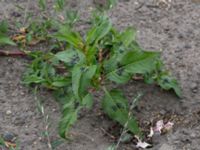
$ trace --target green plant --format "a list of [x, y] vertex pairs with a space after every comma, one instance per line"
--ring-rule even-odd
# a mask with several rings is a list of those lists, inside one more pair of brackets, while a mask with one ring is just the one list
[[18, 140], [16, 144], [5, 141], [0, 135], [0, 150], [2, 148], [3, 149], [7, 147], [9, 150], [19, 150], [19, 144]]
[[39, 84], [49, 89], [53, 90], [62, 107], [62, 117], [59, 124], [59, 132], [61, 137], [66, 138], [71, 126], [76, 122], [80, 110], [85, 107], [91, 109], [93, 102], [93, 93], [97, 90], [101, 90], [105, 93], [102, 102], [102, 107], [105, 113], [112, 119], [116, 121], [123, 126], [126, 126], [129, 131], [137, 135], [143, 135], [140, 131], [136, 120], [133, 115], [129, 113], [130, 107], [129, 103], [120, 89], [112, 89], [112, 83], [124, 84], [131, 80], [134, 75], [141, 75], [146, 83], [156, 83], [164, 89], [168, 90], [173, 89], [179, 97], [180, 95], [180, 89], [175, 79], [171, 77], [169, 73], [164, 68], [159, 52], [145, 51], [139, 46], [135, 39], [136, 33], [135, 29], [131, 28], [130, 27], [121, 32], [117, 31], [113, 26], [109, 18], [104, 15], [97, 14], [92, 20], [92, 24], [89, 30], [85, 36], [81, 36], [79, 32], [75, 31], [71, 26], [67, 25], [61, 26], [59, 31], [50, 37], [59, 41], [60, 47], [65, 50], [55, 51], [51, 51], [47, 53], [37, 51], [29, 54], [33, 59], [32, 64], [30, 64], [24, 78], [24, 83], [30, 85]]
[[15, 43], [6, 35], [8, 30], [8, 25], [6, 21], [4, 20], [0, 22], [0, 45], [7, 45], [5, 44], [11, 45], [15, 45]]

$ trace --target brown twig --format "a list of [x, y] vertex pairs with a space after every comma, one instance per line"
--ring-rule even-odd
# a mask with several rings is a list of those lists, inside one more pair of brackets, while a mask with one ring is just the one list
[[116, 140], [116, 137], [106, 131], [104, 128], [100, 127], [100, 130], [103, 131], [104, 134], [108, 136], [113, 140]]
[[17, 50], [13, 51], [6, 51], [0, 50], [0, 56], [7, 56], [14, 57], [18, 56], [23, 57], [28, 55], [25, 53], [25, 52]]
[[26, 56], [28, 55], [24, 52], [19, 50], [11, 51], [6, 51], [0, 50], [0, 56], [8, 56], [13, 57], [20, 56], [23, 57], [21, 56]]

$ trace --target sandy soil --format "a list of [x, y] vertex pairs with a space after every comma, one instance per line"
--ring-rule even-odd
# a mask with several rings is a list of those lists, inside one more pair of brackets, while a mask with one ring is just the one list
[[[179, 81], [183, 92], [183, 97], [180, 101], [173, 93], [164, 91], [153, 85], [146, 85], [134, 81], [122, 88], [129, 97], [135, 96], [137, 92], [143, 91], [145, 94], [139, 103], [138, 108], [135, 112], [142, 125], [152, 120], [166, 118], [170, 118], [175, 124], [172, 132], [166, 134], [153, 139], [154, 145], [153, 150], [198, 150], [200, 143], [200, 62], [200, 1], [196, 0], [172, 0], [168, 9], [151, 0], [147, 1], [143, 0], [120, 0], [117, 6], [109, 13], [114, 24], [120, 29], [129, 26], [135, 26], [138, 30], [138, 34], [137, 38], [139, 42], [145, 49], [154, 50], [158, 50], [162, 49], [162, 56], [167, 67]], [[28, 61], [21, 58], [12, 58], [0, 57], [0, 134], [4, 135], [8, 132], [15, 134], [20, 144], [20, 150], [48, 150], [47, 144], [47, 140], [42, 134], [45, 130], [45, 126], [42, 115], [38, 112], [34, 94], [31, 90], [21, 84], [21, 79], [25, 70]], [[85, 112], [80, 118], [76, 125], [72, 128], [73, 136], [73, 141], [65, 141], [55, 149], [59, 150], [105, 150], [113, 142], [109, 136], [106, 136], [102, 129], [108, 129], [113, 124], [108, 119], [99, 115], [100, 110], [97, 102], [94, 110]], [[45, 113], [49, 116], [50, 128], [50, 140], [54, 142], [60, 139], [57, 133], [57, 124], [60, 115], [58, 106], [49, 92], [43, 91], [38, 96], [44, 103]], [[15, 6], [18, 5], [25, 8], [28, 2], [24, 0], [2, 0], [0, 3], [0, 19], [7, 18], [12, 26], [19, 20], [23, 21], [24, 13]], [[80, 10], [81, 18], [86, 20], [93, 5], [92, 0], [76, 0], [69, 2], [69, 6]], [[121, 145], [120, 150], [131, 150], [136, 149], [132, 143]], [[36, 13], [37, 8], [35, 2], [31, 0], [28, 11]], [[81, 30], [86, 28], [85, 24], [80, 24], [79, 29]], [[96, 98], [98, 102], [99, 97], [97, 94]], [[8, 47], [0, 49], [12, 49]]]

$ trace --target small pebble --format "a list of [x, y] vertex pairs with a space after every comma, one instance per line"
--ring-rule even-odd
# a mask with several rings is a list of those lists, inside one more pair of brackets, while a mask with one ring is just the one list
[[11, 110], [7, 110], [6, 113], [6, 115], [8, 115], [12, 114], [12, 111]]
[[26, 94], [24, 92], [20, 92], [20, 95], [24, 96]]
[[37, 143], [38, 142], [34, 141], [33, 144], [36, 145]]

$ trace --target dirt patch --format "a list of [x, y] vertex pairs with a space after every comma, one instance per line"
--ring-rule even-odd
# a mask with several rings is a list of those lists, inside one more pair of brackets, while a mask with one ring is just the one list
[[[173, 131], [154, 140], [155, 146], [151, 149], [156, 150], [172, 149], [177, 150], [195, 150], [199, 149], [200, 139], [200, 114], [199, 110], [200, 104], [200, 80], [200, 53], [199, 49], [200, 45], [200, 3], [196, 1], [182, 0], [175, 0], [170, 3], [169, 9], [159, 5], [154, 1], [150, 1], [140, 0], [136, 1], [132, 0], [126, 1], [121, 0], [115, 8], [109, 13], [114, 24], [120, 29], [129, 26], [135, 26], [138, 30], [138, 40], [141, 46], [149, 50], [158, 50], [162, 49], [162, 56], [167, 66], [179, 81], [183, 91], [183, 97], [180, 101], [173, 93], [164, 91], [153, 85], [145, 85], [142, 83], [132, 82], [123, 88], [128, 97], [135, 96], [137, 92], [143, 91], [144, 95], [139, 104], [138, 109], [135, 113], [142, 123], [148, 122], [154, 119], [161, 119], [167, 116], [173, 120], [175, 124]], [[21, 84], [21, 80], [26, 64], [29, 62], [20, 58], [6, 58], [0, 57], [0, 133], [3, 134], [7, 131], [16, 134], [20, 144], [20, 150], [41, 150], [48, 149], [47, 145], [47, 141], [43, 134], [45, 126], [41, 115], [37, 110], [36, 103], [33, 92], [28, 89]], [[113, 142], [109, 136], [106, 136], [101, 127], [107, 129], [112, 124], [109, 120], [98, 115], [100, 111], [97, 103], [94, 111], [86, 111], [77, 123], [72, 130], [73, 136], [73, 140], [69, 142], [64, 142], [56, 148], [59, 150], [104, 150]], [[45, 112], [50, 118], [49, 120], [51, 124], [50, 131], [50, 139], [56, 142], [59, 138], [57, 134], [57, 122], [59, 119], [59, 107], [49, 92], [43, 91], [38, 96], [44, 103]], [[0, 20], [4, 16], [8, 18], [12, 25], [18, 20], [23, 20], [24, 14], [18, 13], [20, 12], [16, 5], [26, 8], [27, 2], [20, 0], [12, 2], [4, 0], [0, 2]], [[81, 18], [86, 20], [90, 11], [90, 7], [94, 6], [92, 0], [82, 1], [69, 1], [69, 5], [75, 9], [80, 9]], [[129, 144], [123, 144], [120, 149], [133, 150], [135, 145]], [[35, 2], [31, 2], [29, 11], [35, 12], [37, 8]], [[86, 26], [80, 23], [79, 30], [84, 30]], [[97, 94], [96, 98], [98, 102], [99, 97]]]

